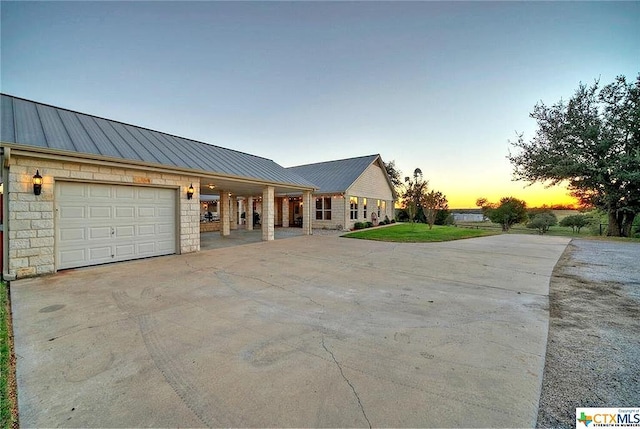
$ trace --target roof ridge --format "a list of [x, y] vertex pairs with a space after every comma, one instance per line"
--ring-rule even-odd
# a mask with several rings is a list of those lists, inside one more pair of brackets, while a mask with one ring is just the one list
[[369, 154], [371, 155], [366, 155], [360, 156], [341, 159], [335, 160], [324, 161], [312, 163], [298, 165], [287, 167], [284, 168], [288, 169], [300, 167], [304, 167], [314, 165], [325, 164], [341, 162], [354, 160], [358, 159], [369, 158], [378, 157], [381, 155], [379, 154]]
[[20, 100], [55, 109], [61, 110], [80, 115], [104, 120], [110, 122], [118, 123], [122, 125], [129, 126], [139, 129], [155, 132], [176, 138], [191, 141], [195, 143], [216, 147], [220, 149], [226, 150], [270, 161], [276, 163], [272, 159], [252, 154], [235, 149], [225, 147], [214, 144], [208, 143], [190, 138], [141, 126], [96, 115], [86, 113], [46, 103], [36, 101], [22, 97], [15, 96], [7, 93], [0, 92], [0, 95], [14, 99]]

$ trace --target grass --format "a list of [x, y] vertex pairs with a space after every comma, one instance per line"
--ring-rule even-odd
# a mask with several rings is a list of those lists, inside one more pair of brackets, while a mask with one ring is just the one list
[[[555, 225], [551, 227], [545, 235], [556, 236], [561, 236], [577, 238], [600, 240], [627, 241], [636, 242], [640, 242], [640, 238], [614, 237], [601, 236], [592, 232], [589, 226], [583, 227], [579, 233], [573, 231], [571, 227], [563, 227]], [[483, 222], [459, 222], [457, 227], [494, 231], [501, 231], [501, 225], [493, 223], [489, 221]], [[516, 224], [509, 230], [508, 234], [527, 234], [538, 235], [539, 233], [537, 229], [526, 228], [526, 226], [522, 224]]]
[[18, 427], [17, 416], [17, 407], [16, 403], [14, 370], [12, 356], [12, 337], [8, 290], [5, 283], [0, 280], [0, 371], [2, 376], [0, 379], [0, 428], [5, 429]]
[[432, 230], [429, 229], [428, 225], [416, 223], [403, 223], [385, 227], [361, 230], [343, 235], [343, 237], [381, 241], [413, 243], [426, 242], [438, 242], [455, 240], [499, 234], [501, 232], [482, 229], [459, 228], [451, 226], [440, 226], [434, 225]]

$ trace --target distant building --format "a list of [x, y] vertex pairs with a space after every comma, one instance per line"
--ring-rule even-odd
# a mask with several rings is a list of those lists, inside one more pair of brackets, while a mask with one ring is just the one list
[[471, 213], [457, 212], [452, 213], [455, 222], [481, 222], [485, 220], [485, 218], [483, 214], [479, 213]]

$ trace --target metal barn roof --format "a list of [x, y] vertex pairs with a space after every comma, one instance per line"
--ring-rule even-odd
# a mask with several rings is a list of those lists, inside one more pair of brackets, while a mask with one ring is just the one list
[[352, 158], [290, 167], [286, 169], [316, 184], [319, 189], [315, 193], [341, 193], [346, 191], [356, 180], [379, 156], [378, 154]]
[[305, 188], [315, 188], [314, 184], [268, 159], [181, 137], [36, 102], [1, 93], [1, 106], [0, 141], [5, 145], [14, 145], [69, 155], [76, 153], [96, 156], [103, 159], [131, 161], [154, 165], [174, 167], [231, 177], [248, 178], [271, 183], [295, 185]]

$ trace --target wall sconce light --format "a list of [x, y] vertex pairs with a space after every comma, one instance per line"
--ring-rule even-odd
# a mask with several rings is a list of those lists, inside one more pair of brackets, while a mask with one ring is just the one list
[[187, 199], [190, 200], [192, 199], [194, 192], [193, 184], [191, 184], [187, 191]]
[[36, 196], [41, 194], [43, 179], [41, 175], [39, 174], [39, 170], [37, 170], [35, 175], [33, 177], [33, 191]]

